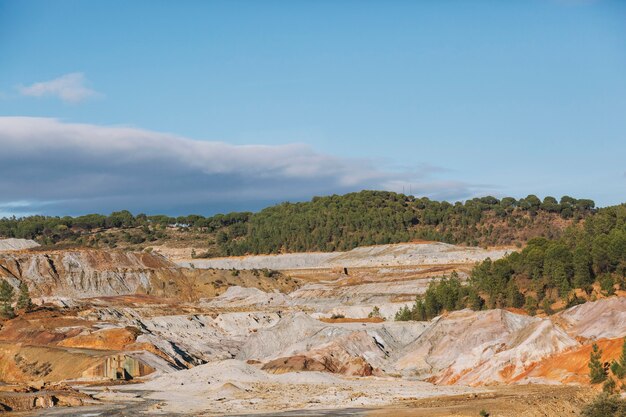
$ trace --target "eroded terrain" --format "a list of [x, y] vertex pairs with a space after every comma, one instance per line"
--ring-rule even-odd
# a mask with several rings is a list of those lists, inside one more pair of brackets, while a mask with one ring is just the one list
[[[170, 260], [158, 253], [91, 250], [44, 251], [19, 247], [0, 253], [0, 276], [16, 287], [25, 281], [37, 307], [1, 324], [0, 341], [0, 402], [7, 411], [46, 408], [45, 415], [125, 415], [158, 414], [209, 415], [302, 412], [334, 415], [400, 415], [477, 415], [479, 409], [489, 409], [492, 416], [505, 416], [508, 409], [525, 416], [554, 416], [575, 413], [594, 392], [587, 387], [590, 344], [596, 341], [603, 349], [605, 362], [618, 357], [626, 330], [626, 298], [613, 297], [578, 305], [550, 317], [531, 317], [520, 311], [494, 310], [449, 312], [426, 322], [394, 322], [395, 313], [425, 291], [429, 281], [456, 272], [464, 280], [475, 261], [503, 256], [510, 248], [484, 249], [425, 243], [360, 248], [347, 253], [286, 255], [208, 260]], [[50, 406], [78, 406], [82, 408], [51, 411]], [[381, 315], [370, 315], [376, 306]]]

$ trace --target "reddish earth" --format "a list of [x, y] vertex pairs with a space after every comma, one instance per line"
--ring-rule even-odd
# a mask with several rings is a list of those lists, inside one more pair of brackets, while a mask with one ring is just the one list
[[122, 350], [127, 349], [130, 345], [134, 343], [137, 337], [140, 333], [138, 329], [129, 327], [123, 328], [115, 328], [99, 330], [90, 334], [74, 336], [61, 341], [56, 345], [66, 347], [87, 348], [101, 350]]
[[[564, 383], [572, 383], [589, 384], [589, 370], [588, 365], [590, 356], [592, 349], [592, 343], [579, 348], [549, 357], [533, 365], [524, 373], [518, 376], [514, 381], [524, 379], [529, 377], [534, 378], [545, 378], [560, 381]], [[602, 351], [602, 361], [608, 364], [620, 357], [624, 340], [622, 337], [615, 339], [601, 339], [596, 342], [599, 347]]]

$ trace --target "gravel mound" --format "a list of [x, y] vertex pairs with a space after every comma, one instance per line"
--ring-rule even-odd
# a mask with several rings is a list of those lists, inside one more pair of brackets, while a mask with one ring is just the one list
[[12, 251], [28, 249], [40, 246], [35, 240], [23, 239], [10, 238], [8, 239], [0, 239], [0, 251]]

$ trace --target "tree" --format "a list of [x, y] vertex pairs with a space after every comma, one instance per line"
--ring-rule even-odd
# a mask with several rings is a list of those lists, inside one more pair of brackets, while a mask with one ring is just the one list
[[11, 318], [15, 316], [12, 304], [14, 296], [14, 288], [5, 280], [0, 281], [0, 315], [6, 318]]
[[19, 286], [19, 293], [17, 303], [17, 308], [28, 311], [33, 307], [32, 301], [30, 297], [29, 291], [27, 285], [22, 281]]
[[374, 306], [372, 310], [368, 315], [369, 318], [382, 318], [382, 316], [380, 310], [378, 306]]
[[612, 378], [609, 378], [604, 382], [603, 387], [603, 392], [608, 393], [606, 394], [611, 394], [615, 393], [616, 389], [617, 388], [616, 383]]
[[412, 319], [416, 321], [425, 321], [428, 319], [426, 313], [425, 307], [423, 302], [421, 301], [423, 300], [416, 299], [416, 301], [411, 311]]
[[485, 304], [483, 298], [479, 295], [478, 291], [472, 288], [469, 290], [467, 306], [471, 309], [475, 311], [479, 311], [483, 309]]
[[395, 317], [395, 321], [407, 321], [411, 320], [411, 312], [409, 308], [406, 305], [400, 309], [396, 314]]
[[531, 316], [535, 315], [538, 308], [538, 302], [535, 298], [530, 296], [526, 296], [524, 308], [526, 309]]
[[520, 292], [518, 287], [514, 280], [510, 280], [507, 286], [507, 303], [509, 307], [520, 308], [524, 306], [525, 300], [524, 296]]
[[595, 342], [592, 346], [592, 350], [590, 354], [590, 360], [588, 366], [590, 371], [589, 375], [591, 384], [596, 384], [604, 382], [607, 378], [607, 372], [603, 365], [602, 360], [601, 362], [602, 351]]
[[622, 352], [618, 361], [613, 361], [610, 368], [613, 374], [619, 379], [623, 379], [626, 375], [626, 337], [624, 340], [622, 347]]
[[592, 265], [592, 258], [589, 250], [581, 246], [579, 246], [574, 250], [573, 255], [574, 281], [574, 287], [583, 288], [593, 283], [593, 279], [591, 267]]

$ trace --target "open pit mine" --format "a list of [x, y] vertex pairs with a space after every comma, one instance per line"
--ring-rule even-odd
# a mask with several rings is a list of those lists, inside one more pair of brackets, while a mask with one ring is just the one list
[[504, 257], [514, 249], [483, 249], [428, 242], [364, 247], [341, 253], [311, 253], [207, 259], [170, 259], [154, 251], [134, 252], [89, 249], [43, 250], [34, 242], [11, 239], [0, 243], [0, 276], [17, 291], [25, 283], [35, 306], [0, 322], [0, 411], [22, 415], [91, 416], [181, 415], [186, 416], [245, 415], [478, 416], [482, 409], [494, 416], [574, 416], [596, 392], [589, 384], [588, 361], [592, 343], [602, 347], [603, 362], [619, 357], [626, 330], [626, 298], [612, 296], [577, 305], [550, 316], [531, 316], [517, 309], [463, 310], [445, 313], [429, 321], [394, 321], [396, 312], [425, 292], [429, 282], [455, 272], [464, 281], [477, 261]]

